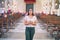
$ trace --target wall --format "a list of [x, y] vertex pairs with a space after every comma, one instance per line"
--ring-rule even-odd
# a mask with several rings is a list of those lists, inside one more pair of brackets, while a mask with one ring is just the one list
[[49, 14], [50, 9], [49, 0], [36, 0], [36, 3], [34, 5], [34, 12], [35, 12], [39, 13], [43, 11], [47, 14]]
[[17, 0], [19, 1], [15, 0], [13, 2], [13, 9], [15, 12], [20, 11], [21, 12], [25, 12], [26, 8], [26, 6], [24, 2], [24, 0]]
[[50, 8], [49, 2], [51, 1], [47, 0], [42, 0], [42, 10], [47, 14], [49, 14]]
[[[47, 14], [49, 14], [49, 12], [51, 9], [51, 14], [53, 14], [52, 11], [56, 10], [53, 8], [55, 7], [54, 0], [40, 0], [36, 0], [36, 3], [34, 3], [34, 11], [35, 13], [39, 13], [43, 11]], [[13, 4], [9, 7], [16, 12], [20, 11], [21, 12], [26, 12], [26, 2], [25, 4], [24, 0], [10, 0], [13, 1]], [[50, 7], [49, 2], [51, 2], [52, 1], [52, 8], [50, 9]], [[6, 7], [5, 7], [7, 10], [7, 6], [6, 3], [7, 1], [5, 3]], [[59, 13], [59, 12], [55, 14], [60, 15]]]
[[[19, 1], [15, 0], [11, 0], [13, 1], [13, 3], [10, 8], [16, 12], [18, 11], [23, 12], [27, 11], [26, 10], [26, 5], [24, 1], [25, 0], [17, 0]], [[44, 8], [47, 0], [45, 0], [45, 3], [44, 0], [36, 0], [36, 3], [34, 3], [34, 12], [39, 13], [41, 13], [39, 12], [45, 10], [43, 11], [47, 10]]]
[[[25, 12], [26, 10], [26, 3], [24, 3], [24, 0], [17, 0], [19, 1], [15, 0], [13, 2], [13, 10], [16, 11]], [[36, 0], [36, 3], [34, 3], [34, 12], [40, 12], [41, 10], [41, 0]]]

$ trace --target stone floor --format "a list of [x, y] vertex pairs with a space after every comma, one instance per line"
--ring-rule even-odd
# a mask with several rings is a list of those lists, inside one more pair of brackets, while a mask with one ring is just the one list
[[[0, 38], [0, 40], [25, 40], [25, 25], [23, 23], [23, 18], [25, 17], [21, 18], [16, 22], [16, 24], [14, 26], [15, 29], [10, 29], [9, 32], [2, 36], [2, 38]], [[34, 40], [54, 40], [56, 39], [52, 38], [46, 30], [45, 27], [47, 26], [44, 22], [43, 24], [40, 20], [40, 22], [38, 22], [36, 28], [35, 26], [35, 31]]]

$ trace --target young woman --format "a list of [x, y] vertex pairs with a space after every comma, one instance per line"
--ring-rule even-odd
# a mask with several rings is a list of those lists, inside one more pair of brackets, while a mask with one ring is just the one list
[[33, 40], [33, 37], [35, 33], [35, 27], [37, 23], [37, 19], [36, 16], [34, 16], [32, 9], [29, 9], [29, 10], [27, 17], [26, 15], [24, 19], [24, 23], [26, 26], [25, 35], [26, 33], [26, 40]]

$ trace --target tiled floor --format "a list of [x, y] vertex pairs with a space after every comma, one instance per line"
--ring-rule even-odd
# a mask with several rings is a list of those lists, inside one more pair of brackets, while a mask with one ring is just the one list
[[[25, 40], [25, 25], [23, 23], [23, 19], [24, 18], [20, 19], [19, 20], [14, 27], [16, 28], [14, 29], [8, 30], [10, 31], [1, 37], [3, 38], [0, 38], [0, 40]], [[54, 38], [52, 38], [46, 30], [46, 28], [45, 30], [46, 24], [42, 24], [41, 22], [39, 23], [38, 21], [36, 28], [35, 26], [35, 31], [34, 40], [54, 40]]]

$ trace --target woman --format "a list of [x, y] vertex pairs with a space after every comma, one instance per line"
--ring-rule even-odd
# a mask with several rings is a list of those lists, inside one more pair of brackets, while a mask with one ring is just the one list
[[26, 15], [24, 19], [24, 23], [26, 26], [26, 31], [25, 29], [26, 36], [26, 40], [33, 40], [33, 37], [35, 33], [35, 28], [37, 21], [37, 19], [34, 15], [32, 9], [29, 9], [29, 11], [27, 17]]

